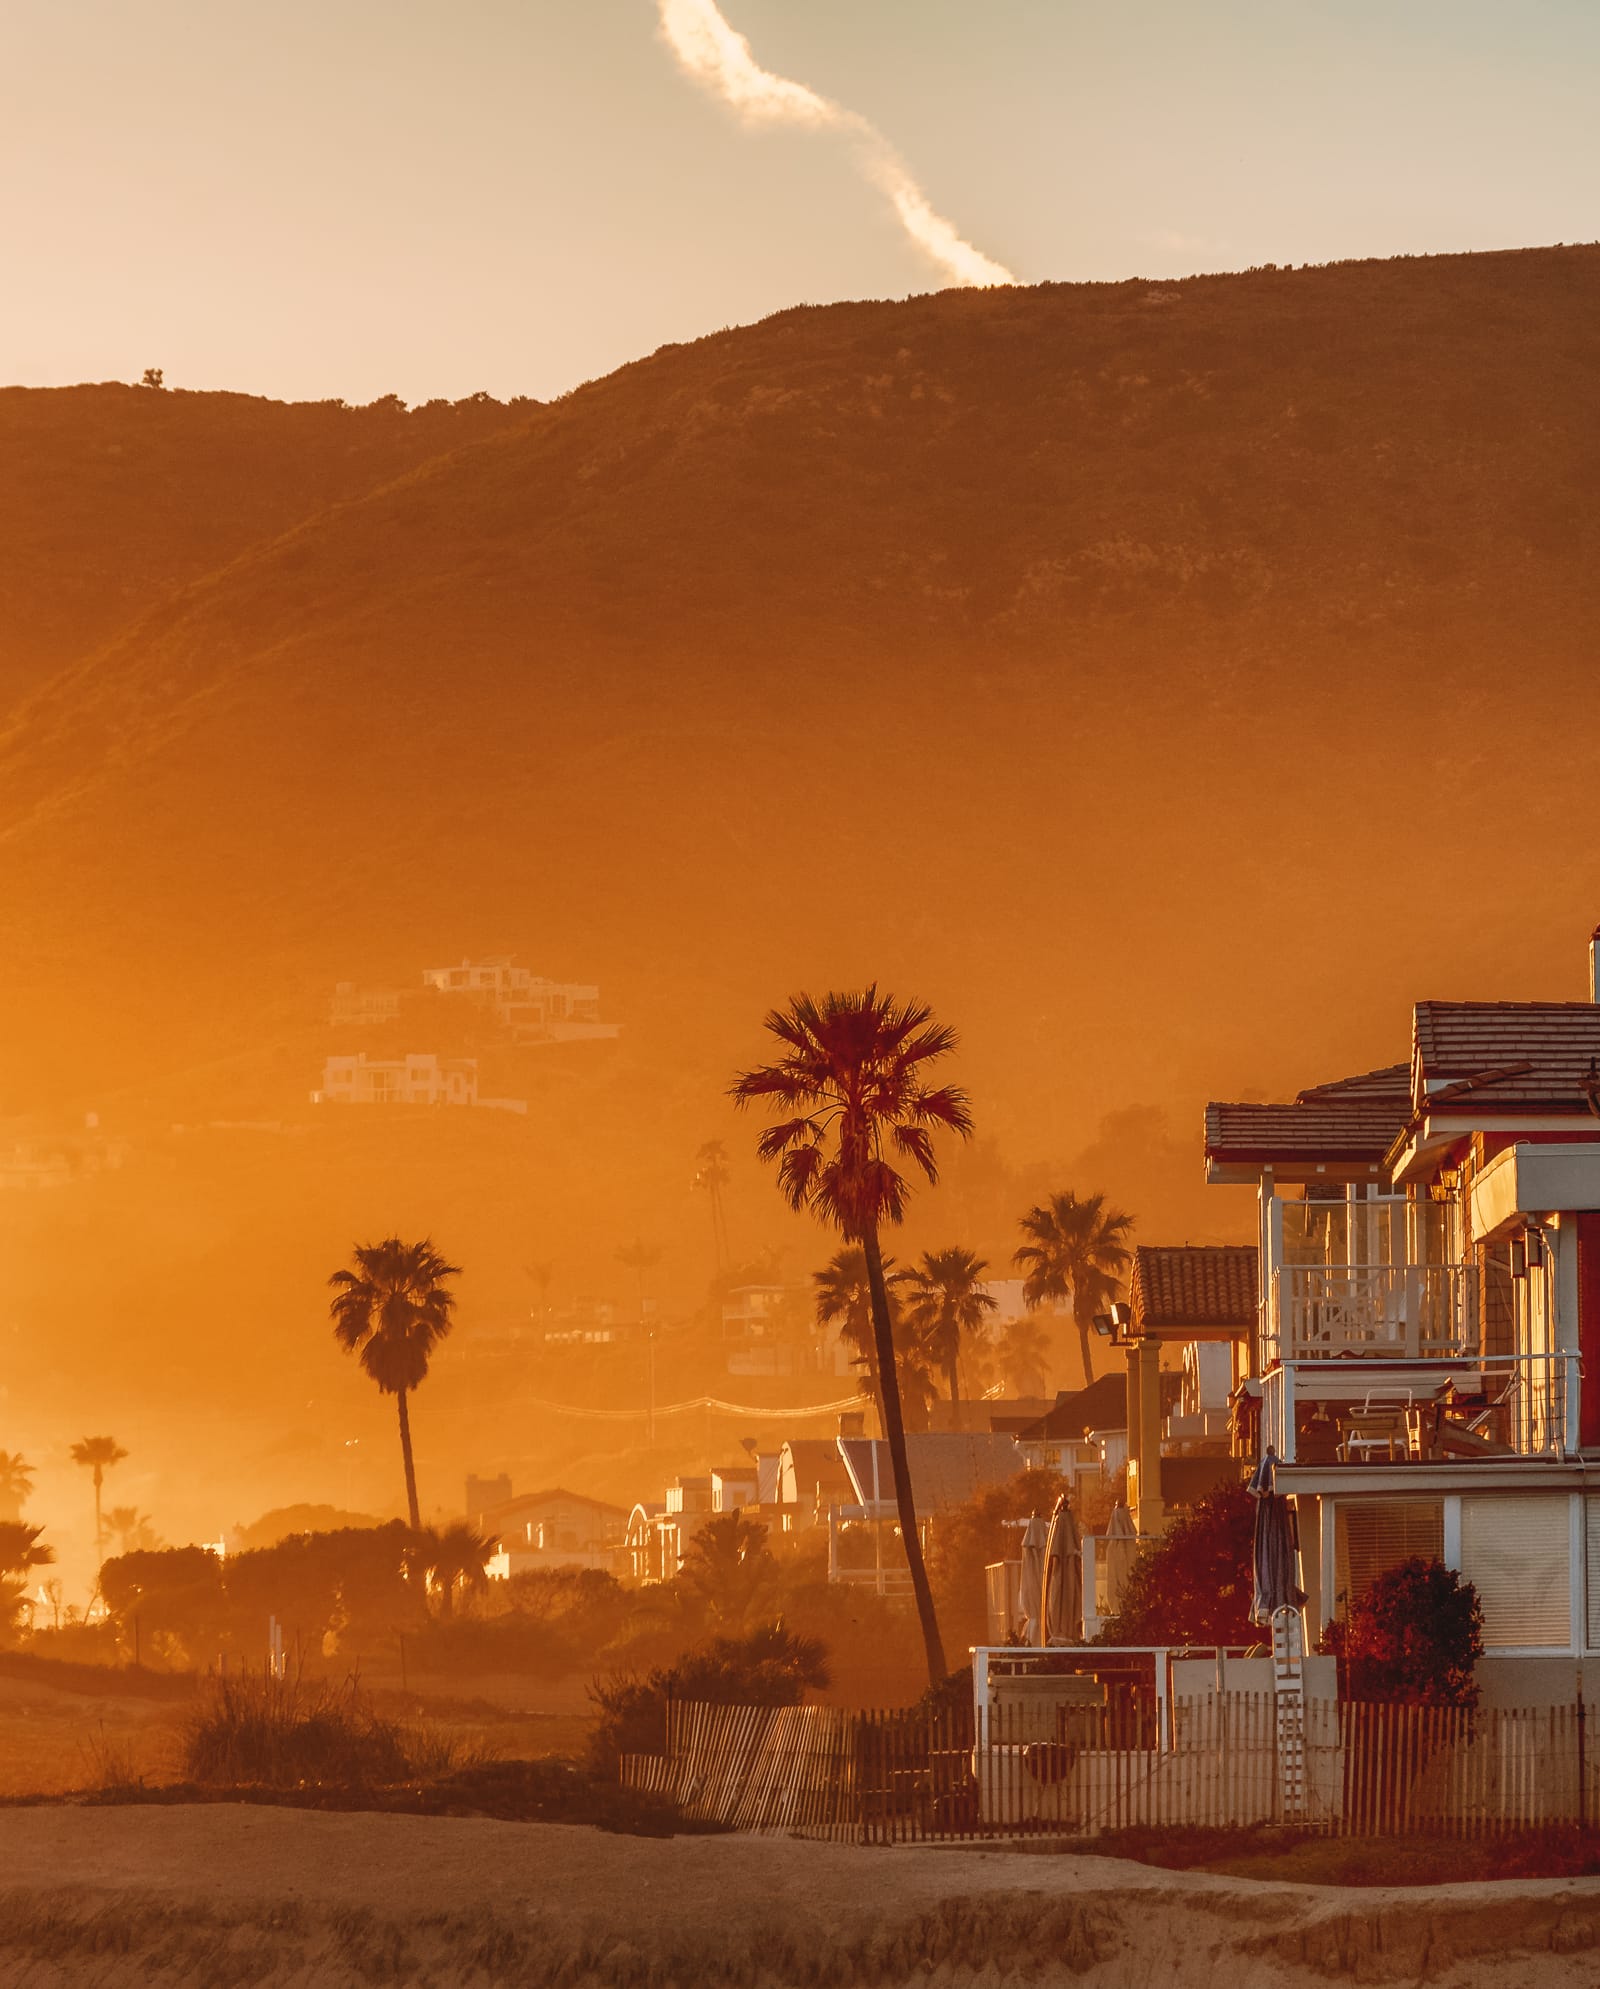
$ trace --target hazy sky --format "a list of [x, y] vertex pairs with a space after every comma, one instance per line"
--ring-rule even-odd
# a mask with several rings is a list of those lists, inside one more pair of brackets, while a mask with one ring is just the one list
[[[29, 0], [10, 0], [0, 128], [0, 381], [40, 385], [121, 377], [161, 364], [171, 385], [237, 388], [292, 398], [554, 393], [656, 347], [802, 301], [906, 294], [940, 285], [836, 131], [746, 127], [683, 74], [661, 36], [656, 0]], [[1594, 239], [1600, 178], [1593, 91], [1600, 68], [1600, 7], [1587, 0], [948, 0], [722, 0], [759, 61], [871, 121], [916, 176], [929, 200], [976, 248], [1026, 281], [1097, 278]]]

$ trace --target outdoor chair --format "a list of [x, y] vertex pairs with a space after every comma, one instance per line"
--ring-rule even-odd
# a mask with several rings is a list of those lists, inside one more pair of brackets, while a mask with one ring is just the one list
[[1371, 1461], [1380, 1455], [1386, 1462], [1407, 1453], [1407, 1434], [1404, 1408], [1398, 1403], [1375, 1404], [1370, 1393], [1364, 1407], [1350, 1413], [1346, 1420], [1342, 1446], [1344, 1462]]

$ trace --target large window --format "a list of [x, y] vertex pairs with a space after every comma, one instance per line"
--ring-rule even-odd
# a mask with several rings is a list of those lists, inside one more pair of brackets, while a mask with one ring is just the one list
[[1340, 1499], [1335, 1506], [1336, 1586], [1335, 1605], [1337, 1616], [1346, 1616], [1351, 1602], [1362, 1594], [1377, 1575], [1416, 1555], [1432, 1561], [1443, 1557], [1443, 1503], [1441, 1499], [1395, 1498]]
[[1485, 1648], [1569, 1648], [1572, 1642], [1570, 1501], [1567, 1493], [1469, 1494], [1461, 1498], [1461, 1574], [1477, 1588], [1484, 1619], [1483, 1635]]

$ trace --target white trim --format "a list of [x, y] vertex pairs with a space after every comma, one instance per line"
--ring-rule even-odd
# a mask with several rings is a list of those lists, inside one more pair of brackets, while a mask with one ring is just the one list
[[1461, 1550], [1461, 1498], [1459, 1494], [1445, 1495], [1443, 1503], [1442, 1558], [1444, 1566], [1459, 1573], [1462, 1565]]

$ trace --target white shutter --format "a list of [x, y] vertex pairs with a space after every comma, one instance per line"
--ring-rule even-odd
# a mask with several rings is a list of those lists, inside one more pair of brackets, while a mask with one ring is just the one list
[[1483, 1638], [1486, 1649], [1572, 1646], [1570, 1587], [1570, 1501], [1565, 1493], [1507, 1493], [1464, 1495], [1461, 1501], [1461, 1574], [1476, 1587], [1483, 1610]]
[[1409, 1558], [1442, 1559], [1443, 1547], [1443, 1505], [1441, 1499], [1368, 1497], [1353, 1499], [1339, 1498], [1335, 1506], [1336, 1602], [1341, 1618], [1378, 1576]]
[[1587, 1609], [1587, 1644], [1590, 1649], [1600, 1649], [1600, 1496], [1590, 1495], [1585, 1500], [1586, 1585]]

